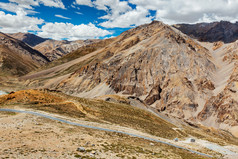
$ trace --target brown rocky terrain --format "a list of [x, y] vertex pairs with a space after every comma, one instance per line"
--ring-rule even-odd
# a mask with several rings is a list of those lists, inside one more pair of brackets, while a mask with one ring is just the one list
[[0, 34], [0, 67], [1, 71], [0, 72], [2, 77], [3, 77], [7, 75], [21, 76], [30, 72], [49, 62], [48, 58], [43, 55], [39, 52], [33, 49], [23, 42], [13, 38], [5, 34], [1, 33]]
[[[228, 44], [222, 46], [216, 50], [215, 51], [216, 54], [221, 54], [220, 60], [222, 60], [221, 65], [222, 62], [227, 63], [227, 67], [223, 65], [222, 64], [223, 72], [218, 73], [223, 80], [224, 78], [226, 82], [223, 87], [219, 92], [215, 92], [213, 96], [207, 101], [203, 109], [199, 115], [198, 115], [200, 120], [201, 120], [204, 125], [210, 125], [214, 127], [219, 128], [226, 129], [230, 131], [236, 136], [238, 136], [238, 101], [237, 94], [236, 94], [238, 89], [237, 80], [238, 72], [237, 67], [238, 57], [237, 59], [238, 43], [236, 42]], [[227, 75], [223, 73], [227, 73], [228, 72], [230, 73]]]
[[[237, 61], [237, 42], [230, 43], [219, 38], [215, 38], [225, 42], [218, 41], [214, 43], [204, 42], [200, 42], [186, 35], [174, 28], [161, 22], [154, 21], [150, 24], [146, 24], [129, 30], [114, 38], [102, 40], [83, 46], [76, 50], [52, 62], [41, 68], [39, 72], [33, 72], [20, 78], [21, 82], [28, 88], [46, 88], [56, 90], [73, 96], [98, 99], [121, 104], [122, 103], [137, 106], [143, 109], [151, 108], [161, 113], [169, 118], [175, 117], [191, 124], [199, 123], [206, 126], [224, 129], [230, 131], [233, 135], [237, 136], [237, 116], [238, 114], [236, 93]], [[220, 22], [223, 28], [231, 26], [228, 23]], [[213, 25], [209, 25], [210, 29], [217, 27], [218, 23], [213, 23]], [[218, 32], [215, 36], [219, 37], [222, 33]], [[202, 32], [207, 32], [205, 27]]]
[[50, 61], [52, 61], [56, 60], [65, 55], [76, 50], [81, 47], [98, 41], [100, 40], [86, 40], [68, 41], [64, 40], [60, 41], [54, 40], [47, 40], [39, 44], [33, 47], [37, 50], [46, 56]]
[[208, 42], [216, 42], [221, 41], [225, 43], [229, 43], [238, 40], [238, 22], [234, 23], [233, 23], [226, 21], [222, 21], [218, 22], [207, 23], [189, 24], [177, 24], [172, 26], [174, 27], [186, 34], [199, 40], [199, 41]]
[[[153, 23], [140, 26], [125, 32], [116, 38], [103, 48], [94, 52], [87, 54], [88, 58], [83, 61], [67, 66], [65, 62], [63, 67], [58, 66], [54, 68], [50, 68], [51, 74], [45, 70], [40, 73], [33, 74], [25, 77], [24, 79], [39, 78], [44, 81], [36, 82], [42, 86], [42, 83], [46, 87], [60, 90], [68, 94], [84, 97], [94, 97], [109, 94], [118, 94], [126, 96], [134, 95], [142, 100], [149, 105], [159, 110], [180, 118], [190, 119], [197, 113], [198, 105], [200, 99], [195, 97], [200, 96], [206, 98], [214, 88], [212, 81], [212, 72], [215, 71], [215, 66], [210, 55], [208, 50], [187, 36], [180, 33], [171, 27], [160, 22], [153, 22]], [[69, 70], [74, 66], [73, 73], [68, 72], [58, 73], [62, 70], [57, 69]]]
[[119, 36], [114, 43], [108, 46], [97, 58], [58, 84], [56, 88], [75, 95], [92, 97], [105, 94], [113, 94], [134, 95], [140, 98], [150, 105], [161, 111], [165, 111], [180, 118], [191, 118], [191, 112], [196, 112], [198, 105], [195, 97], [200, 94], [204, 95], [210, 90], [214, 89], [213, 85], [209, 77], [214, 67], [207, 50], [187, 37], [176, 32], [170, 27], [159, 22], [155, 22], [149, 25], [145, 25], [128, 31]]
[[29, 33], [24, 33], [18, 32], [20, 33], [16, 33], [8, 34], [8, 35], [25, 43], [32, 47], [33, 47], [49, 39], [43, 38], [42, 38], [33, 34]]

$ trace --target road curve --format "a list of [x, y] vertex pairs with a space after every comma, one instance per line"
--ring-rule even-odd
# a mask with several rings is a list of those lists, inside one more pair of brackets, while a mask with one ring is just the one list
[[160, 140], [147, 137], [134, 134], [121, 131], [114, 130], [110, 129], [103, 128], [87, 125], [80, 124], [78, 123], [72, 122], [58, 118], [43, 114], [37, 112], [29, 111], [20, 110], [10, 109], [0, 109], [0, 111], [10, 112], [23, 113], [30, 114], [46, 118], [68, 124], [82, 127], [87, 128], [99, 130], [110, 132], [113, 132], [128, 135], [134, 137], [141, 138], [143, 139], [152, 141], [164, 144], [181, 149], [203, 156], [207, 157], [212, 158], [213, 156], [195, 151], [179, 146], [172, 144], [168, 142], [162, 141]]

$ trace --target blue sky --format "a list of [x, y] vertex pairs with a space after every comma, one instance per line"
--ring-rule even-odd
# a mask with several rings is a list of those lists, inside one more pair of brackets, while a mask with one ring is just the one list
[[142, 24], [149, 23], [153, 20], [160, 20], [167, 24], [186, 23], [208, 22], [226, 20], [233, 22], [237, 21], [238, 17], [238, 13], [237, 9], [238, 5], [238, 0], [155, 0], [1, 0], [0, 5], [0, 31], [5, 33], [26, 32], [30, 32], [45, 38], [52, 38], [58, 40], [64, 39], [73, 40], [84, 39], [103, 38], [107, 38], [119, 35], [122, 32], [131, 28]]

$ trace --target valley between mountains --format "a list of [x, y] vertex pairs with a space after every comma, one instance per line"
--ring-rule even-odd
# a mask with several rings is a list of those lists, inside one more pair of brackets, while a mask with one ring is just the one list
[[[131, 133], [148, 136], [168, 142], [184, 148], [203, 153], [216, 158], [238, 158], [238, 71], [237, 67], [238, 61], [238, 37], [234, 37], [238, 31], [237, 24], [228, 22], [204, 23], [193, 25], [178, 24], [171, 26], [155, 20], [152, 23], [139, 26], [124, 32], [118, 36], [113, 38], [98, 40], [59, 41], [41, 38], [34, 35], [21, 33], [13, 34], [0, 33], [0, 90], [8, 93], [0, 96], [0, 109], [12, 109], [39, 112], [73, 121], [101, 126], [115, 130], [119, 129]], [[73, 126], [28, 114], [1, 112], [0, 116], [1, 126], [0, 141], [8, 146], [0, 152], [3, 157], [17, 158], [26, 156], [35, 158], [49, 156], [56, 158], [88, 157], [97, 158], [121, 158], [125, 157], [146, 158], [207, 158], [207, 157], [160, 143], [155, 143], [144, 139]], [[19, 140], [12, 141], [19, 136], [27, 141], [22, 145]], [[77, 147], [86, 147], [86, 151], [80, 152], [76, 151]], [[48, 141], [45, 147], [38, 146], [43, 140]], [[225, 31], [227, 27], [233, 32], [232, 36]], [[192, 138], [196, 142], [189, 142]], [[58, 144], [51, 147], [54, 142]], [[9, 137], [5, 137], [8, 133]]]

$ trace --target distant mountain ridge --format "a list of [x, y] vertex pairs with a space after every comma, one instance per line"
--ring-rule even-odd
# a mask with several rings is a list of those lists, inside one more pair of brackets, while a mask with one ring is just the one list
[[79, 40], [73, 41], [61, 40], [61, 41], [49, 39], [39, 44], [34, 47], [33, 48], [39, 51], [47, 57], [50, 61], [54, 61], [69, 53], [78, 49], [83, 46], [99, 41], [100, 41], [99, 39], [87, 40]]
[[20, 33], [7, 34], [10, 36], [16, 39], [20, 40], [24, 42], [32, 47], [33, 47], [49, 39], [45, 38], [43, 38], [33, 34], [29, 33], [22, 33], [18, 32]]
[[57, 40], [39, 37], [39, 36], [29, 33], [14, 33], [12, 34], [6, 34], [9, 36], [19, 40], [27, 44], [34, 49], [40, 52], [47, 57], [50, 61], [54, 61], [71, 52], [76, 50], [81, 47], [101, 40], [97, 39], [79, 40], [72, 41], [62, 40]]
[[238, 22], [234, 23], [233, 23], [226, 21], [222, 21], [218, 22], [207, 23], [187, 24], [177, 24], [172, 26], [179, 30], [185, 34], [186, 34], [203, 42], [214, 42], [221, 41], [225, 43], [230, 43], [235, 41], [238, 40]]
[[24, 75], [49, 62], [49, 59], [38, 51], [33, 49], [22, 41], [15, 39], [11, 37], [6, 34], [0, 32], [0, 72], [1, 76], [7, 75], [20, 76]]

